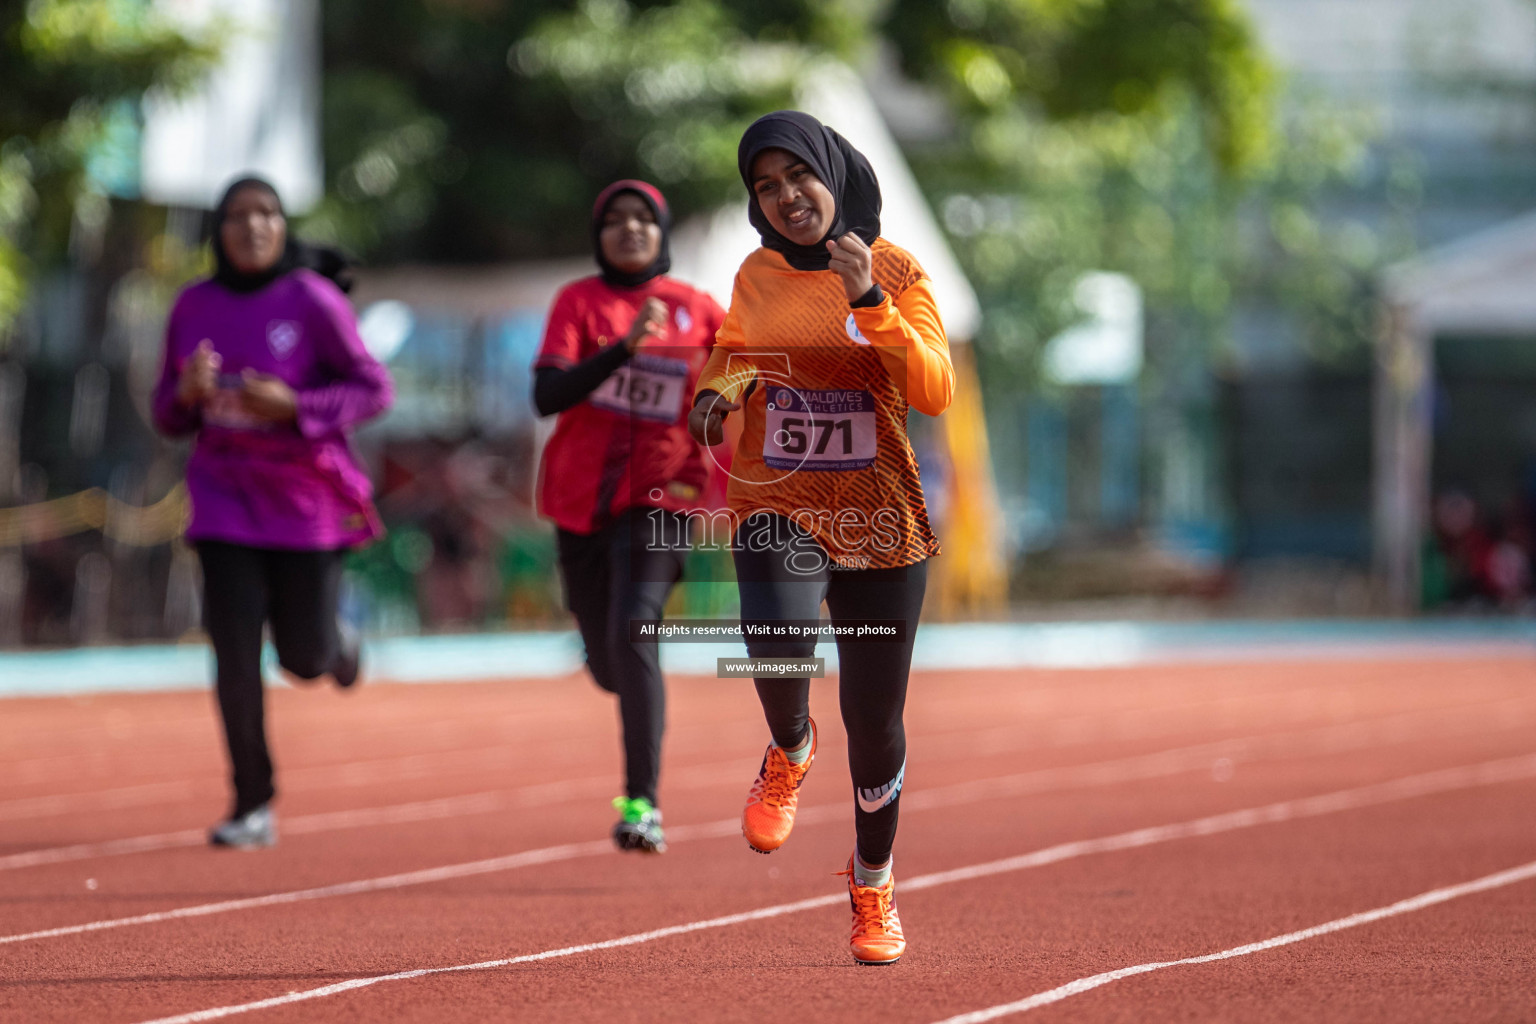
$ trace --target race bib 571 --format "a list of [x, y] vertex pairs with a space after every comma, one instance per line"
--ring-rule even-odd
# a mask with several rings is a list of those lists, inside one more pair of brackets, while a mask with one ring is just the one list
[[781, 386], [772, 386], [767, 389], [763, 456], [766, 466], [777, 469], [801, 469], [815, 471], [847, 471], [863, 469], [874, 463], [877, 449], [876, 406], [871, 392], [855, 390], [798, 390]]

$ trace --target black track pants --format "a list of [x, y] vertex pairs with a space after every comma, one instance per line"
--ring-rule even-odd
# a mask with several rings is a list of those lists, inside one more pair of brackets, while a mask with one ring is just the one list
[[[870, 864], [879, 864], [889, 857], [896, 833], [906, 753], [903, 713], [914, 640], [926, 587], [927, 561], [895, 569], [842, 570], [826, 568], [824, 558], [812, 557], [815, 541], [784, 517], [773, 516], [776, 535], [794, 539], [762, 551], [738, 542], [734, 555], [744, 621], [816, 620], [824, 599], [833, 621], [899, 620], [907, 624], [903, 640], [873, 642], [838, 638], [840, 708], [847, 736], [850, 771], [855, 792], [855, 822], [859, 853]], [[788, 749], [805, 738], [809, 707], [809, 678], [757, 678], [756, 686], [774, 742]], [[804, 641], [746, 641], [751, 657], [811, 657], [816, 645], [815, 637]], [[738, 538], [744, 537], [770, 513], [759, 513], [740, 527]]]
[[232, 816], [240, 816], [274, 798], [273, 767], [266, 742], [261, 657], [264, 625], [269, 623], [281, 666], [297, 677], [311, 679], [330, 671], [338, 656], [337, 608], [343, 563], [342, 551], [284, 551], [203, 540], [196, 545], [203, 573], [203, 622], [216, 656], [216, 689], [230, 759], [235, 797]]
[[688, 550], [688, 522], [682, 515], [661, 510], [636, 508], [625, 512], [600, 531], [587, 535], [558, 530], [559, 559], [569, 608], [576, 618], [585, 647], [588, 668], [599, 687], [618, 696], [625, 758], [627, 796], [656, 804], [666, 700], [656, 641], [632, 641], [631, 622], [659, 623], [669, 594], [681, 577]]

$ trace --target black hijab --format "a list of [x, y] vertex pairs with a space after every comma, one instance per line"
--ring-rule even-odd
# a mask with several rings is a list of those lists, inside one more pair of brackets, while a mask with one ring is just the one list
[[[749, 193], [749, 220], [759, 233], [765, 247], [778, 252], [797, 270], [827, 270], [830, 258], [824, 243], [851, 231], [869, 245], [880, 235], [881, 197], [878, 182], [869, 161], [844, 138], [809, 115], [798, 111], [778, 111], [759, 118], [743, 134], [738, 150], [738, 168]], [[836, 212], [830, 230], [816, 246], [805, 246], [794, 243], [774, 229], [762, 211], [750, 179], [752, 163], [761, 152], [771, 148], [784, 149], [806, 163], [836, 198]]]
[[[635, 179], [622, 179], [604, 188], [595, 201], [592, 214], [591, 235], [596, 261], [601, 269], [604, 281], [615, 287], [634, 288], [668, 272], [671, 266], [669, 245], [671, 224], [670, 213], [664, 196], [654, 185]], [[601, 235], [605, 215], [609, 206], [617, 196], [626, 193], [637, 195], [649, 206], [661, 232], [660, 246], [656, 257], [650, 265], [635, 272], [624, 272], [608, 262], [602, 250]]]
[[275, 263], [264, 271], [247, 274], [234, 267], [223, 247], [221, 229], [229, 206], [236, 194], [248, 188], [258, 188], [270, 193], [282, 211], [281, 199], [274, 186], [264, 179], [256, 176], [245, 176], [227, 186], [212, 214], [211, 245], [216, 267], [212, 278], [231, 291], [243, 294], [255, 292], [295, 269], [307, 268], [328, 278], [346, 293], [352, 288], [351, 261], [337, 249], [297, 241], [291, 231], [286, 231], [284, 249]]

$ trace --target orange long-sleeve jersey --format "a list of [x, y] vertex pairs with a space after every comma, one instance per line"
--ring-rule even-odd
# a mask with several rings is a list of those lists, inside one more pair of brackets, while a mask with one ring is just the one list
[[696, 392], [713, 391], [734, 402], [745, 393], [744, 426], [733, 461], [727, 499], [739, 523], [763, 509], [786, 516], [810, 532], [839, 566], [846, 568], [889, 568], [912, 564], [940, 552], [931, 528], [907, 431], [908, 405], [934, 416], [945, 410], [953, 395], [954, 373], [929, 278], [910, 254], [880, 237], [872, 246], [872, 276], [885, 295], [879, 305], [851, 310], [836, 272], [793, 270], [781, 255], [763, 247], [750, 254], [736, 276], [731, 303], [710, 358], [700, 376]]

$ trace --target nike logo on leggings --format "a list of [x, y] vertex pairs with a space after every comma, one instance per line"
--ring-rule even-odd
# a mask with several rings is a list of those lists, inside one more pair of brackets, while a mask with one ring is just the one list
[[856, 788], [856, 794], [859, 806], [865, 813], [874, 813], [894, 802], [899, 795], [904, 780], [905, 760], [896, 776], [889, 782], [877, 788], [872, 789]]

